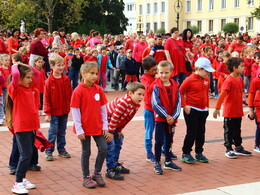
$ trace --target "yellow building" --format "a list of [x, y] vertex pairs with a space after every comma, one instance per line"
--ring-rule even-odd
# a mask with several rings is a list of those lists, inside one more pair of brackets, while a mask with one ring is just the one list
[[137, 31], [143, 31], [145, 35], [152, 29], [155, 33], [157, 29], [162, 28], [169, 32], [171, 28], [177, 26], [177, 12], [179, 12], [179, 30], [181, 31], [186, 28], [194, 25], [199, 27], [201, 34], [209, 33], [210, 34], [216, 34], [222, 30], [223, 25], [230, 22], [234, 22], [238, 24], [241, 32], [248, 32], [253, 36], [256, 32], [260, 32], [260, 21], [252, 17], [251, 13], [255, 8], [259, 6], [259, 0], [253, 0], [250, 1], [246, 0], [178, 0], [136, 0], [136, 15]]

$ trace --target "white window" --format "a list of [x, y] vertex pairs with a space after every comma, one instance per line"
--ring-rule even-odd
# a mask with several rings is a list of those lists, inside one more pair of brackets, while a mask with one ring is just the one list
[[223, 30], [223, 27], [226, 23], [226, 19], [221, 19], [221, 30]]
[[154, 3], [154, 13], [157, 13], [158, 9], [157, 3]]
[[186, 12], [189, 13], [191, 12], [191, 2], [192, 1], [188, 0], [186, 2]]
[[226, 9], [226, 0], [221, 0], [221, 9]]
[[151, 30], [150, 23], [147, 23], [146, 26], [146, 33], [147, 35], [150, 31]]
[[234, 0], [234, 8], [239, 8], [239, 6], [240, 0]]
[[147, 14], [150, 14], [150, 10], [151, 12], [150, 7], [150, 3], [148, 3], [147, 6]]
[[202, 26], [202, 21], [197, 21], [197, 26], [199, 30], [199, 32], [201, 32]]
[[197, 0], [197, 10], [198, 12], [202, 11], [202, 0]]
[[154, 32], [156, 32], [158, 28], [157, 26], [157, 22], [154, 22]]
[[209, 32], [212, 32], [213, 30], [213, 20], [209, 20]]
[[165, 11], [165, 2], [161, 2], [161, 12], [164, 13]]
[[239, 24], [239, 18], [234, 18], [234, 24], [235, 22], [238, 26]]
[[127, 11], [133, 11], [134, 7], [134, 4], [128, 4], [127, 7]]
[[139, 15], [142, 15], [142, 5], [139, 5]]
[[254, 5], [254, 0], [248, 0], [248, 5], [249, 7], [253, 7]]
[[161, 22], [161, 28], [164, 29], [165, 29], [165, 22]]
[[253, 17], [248, 17], [248, 30], [253, 30]]
[[209, 11], [213, 11], [214, 7], [214, 0], [209, 0]]
[[191, 26], [191, 21], [187, 21], [187, 28], [190, 28]]

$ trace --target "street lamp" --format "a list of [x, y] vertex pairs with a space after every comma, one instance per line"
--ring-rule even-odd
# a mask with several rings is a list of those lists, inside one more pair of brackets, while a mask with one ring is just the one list
[[179, 17], [181, 10], [182, 12], [183, 5], [181, 1], [180, 0], [176, 0], [178, 1], [175, 1], [174, 5], [174, 9], [177, 14], [176, 20], [177, 26], [178, 30], [179, 28], [179, 21], [180, 15]]

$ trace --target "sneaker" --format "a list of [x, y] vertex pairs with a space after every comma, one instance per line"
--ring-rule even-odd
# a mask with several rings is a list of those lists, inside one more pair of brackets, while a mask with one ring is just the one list
[[83, 185], [84, 187], [92, 189], [96, 187], [96, 183], [94, 182], [90, 176], [88, 176], [84, 178], [83, 181]]
[[62, 151], [64, 152], [59, 152], [59, 155], [58, 156], [65, 158], [71, 158], [71, 155], [66, 151]]
[[[172, 160], [176, 160], [177, 158], [177, 156], [172, 152], [170, 152], [170, 155]], [[162, 150], [162, 155], [165, 156], [165, 151]]]
[[9, 166], [9, 174], [11, 175], [15, 175], [16, 171], [16, 167], [12, 166]]
[[163, 170], [162, 170], [160, 162], [156, 162], [155, 166], [154, 167], [154, 172], [159, 175], [162, 175], [163, 174]]
[[20, 194], [28, 194], [29, 192], [25, 187], [23, 183], [24, 182], [19, 182], [18, 184], [16, 181], [11, 190], [13, 193]]
[[254, 151], [260, 153], [260, 148], [257, 146], [255, 146], [254, 149]]
[[183, 154], [181, 160], [181, 161], [185, 162], [189, 164], [191, 164], [195, 163], [195, 159], [193, 158], [191, 154]]
[[123, 163], [118, 163], [118, 165], [114, 168], [114, 172], [115, 171], [122, 174], [129, 174], [130, 172], [130, 170], [126, 168], [121, 164]]
[[92, 177], [92, 180], [95, 181], [96, 181], [97, 185], [101, 187], [105, 186], [105, 183], [100, 173], [96, 174], [95, 173]]
[[227, 150], [225, 154], [225, 156], [231, 159], [236, 159], [237, 157], [233, 150]]
[[114, 171], [115, 170], [109, 170], [111, 171], [108, 170], [105, 176], [108, 178], [115, 180], [124, 180], [124, 176], [123, 175], [119, 173]]
[[147, 161], [151, 163], [155, 163], [155, 157], [153, 153], [151, 153], [147, 154], [146, 162]]
[[234, 153], [237, 155], [245, 156], [249, 156], [253, 154], [252, 153], [248, 151], [246, 151], [242, 146], [238, 146], [240, 147], [235, 148]]
[[218, 99], [219, 95], [217, 93], [215, 96], [215, 99]]
[[201, 153], [198, 153], [197, 155], [196, 153], [195, 160], [203, 163], [208, 163], [208, 159]]
[[53, 161], [54, 159], [52, 155], [52, 153], [46, 153], [45, 159], [48, 161]]
[[39, 166], [35, 164], [30, 166], [29, 165], [28, 170], [36, 171], [40, 171], [41, 170], [41, 166]]
[[164, 165], [164, 169], [167, 169], [177, 171], [181, 171], [182, 169], [182, 168], [178, 166], [174, 163], [171, 161], [167, 162], [165, 162]]
[[34, 189], [36, 187], [35, 184], [30, 183], [30, 181], [24, 178], [23, 180], [23, 184], [24, 186], [27, 190], [30, 189]]

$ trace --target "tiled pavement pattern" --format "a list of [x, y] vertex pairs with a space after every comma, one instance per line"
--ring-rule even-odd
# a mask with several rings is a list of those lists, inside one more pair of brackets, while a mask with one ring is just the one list
[[[142, 120], [135, 120], [129, 123], [124, 130], [125, 138], [120, 160], [131, 170], [130, 174], [125, 176], [125, 181], [116, 181], [105, 178], [106, 183], [106, 187], [93, 189], [87, 189], [82, 186], [82, 177], [80, 161], [81, 151], [81, 146], [79, 141], [76, 136], [72, 132], [72, 126], [68, 127], [67, 132], [67, 150], [73, 157], [69, 159], [58, 157], [56, 150], [54, 153], [55, 161], [51, 162], [44, 161], [44, 153], [39, 153], [39, 165], [42, 166], [42, 170], [38, 172], [28, 171], [27, 177], [32, 183], [36, 184], [36, 189], [30, 190], [30, 194], [35, 195], [43, 194], [44, 195], [69, 195], [73, 194], [77, 195], [86, 194], [115, 194], [119, 195], [136, 194], [176, 194], [203, 190], [233, 185], [255, 182], [260, 181], [260, 173], [259, 169], [260, 159], [260, 154], [253, 152], [253, 156], [249, 157], [240, 157], [237, 159], [229, 159], [224, 156], [225, 149], [221, 140], [223, 137], [223, 129], [221, 121], [207, 121], [206, 140], [210, 141], [205, 144], [205, 154], [209, 160], [209, 164], [198, 163], [190, 165], [184, 163], [180, 161], [182, 144], [185, 132], [185, 122], [180, 118], [174, 139], [173, 150], [178, 156], [178, 160], [173, 161], [184, 169], [180, 172], [176, 172], [169, 170], [165, 170], [165, 175], [156, 175], [153, 171], [153, 164], [146, 162], [146, 156], [143, 141], [144, 129]], [[11, 147], [12, 134], [3, 130], [0, 134], [1, 139], [0, 144], [0, 195], [10, 194], [11, 187], [16, 177], [8, 174], [8, 164]], [[252, 152], [254, 144], [254, 139], [248, 136], [254, 136], [255, 132], [255, 124], [244, 117], [242, 127], [242, 135], [250, 138], [244, 140], [243, 146]], [[96, 148], [95, 143], [92, 139], [92, 153], [90, 163], [91, 172], [93, 173], [94, 161], [96, 154]], [[107, 100], [111, 100], [124, 94], [124, 92], [107, 92]], [[136, 116], [142, 116], [143, 111], [142, 106]], [[211, 108], [215, 104], [215, 100], [210, 100]], [[106, 168], [104, 164], [102, 174], [104, 177]], [[47, 136], [47, 127], [42, 131]], [[70, 114], [69, 121], [73, 120]], [[43, 117], [41, 117], [41, 122], [44, 122]], [[209, 140], [220, 140], [214, 142]]]

